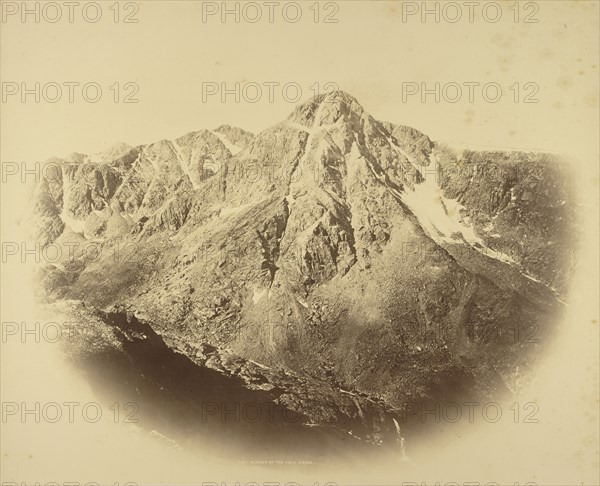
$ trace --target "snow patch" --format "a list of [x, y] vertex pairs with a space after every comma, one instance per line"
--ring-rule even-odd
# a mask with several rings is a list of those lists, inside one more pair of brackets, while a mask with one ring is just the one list
[[438, 162], [434, 155], [431, 156], [434, 169], [425, 177], [423, 182], [414, 186], [414, 190], [406, 188], [400, 197], [418, 219], [420, 224], [427, 234], [437, 243], [466, 243], [481, 253], [505, 263], [515, 263], [513, 259], [508, 255], [492, 250], [486, 246], [483, 240], [477, 236], [468, 218], [462, 215], [465, 208], [457, 200], [444, 197], [443, 192], [437, 183], [436, 178]]
[[142, 155], [144, 155], [150, 162], [152, 166], [155, 173], [159, 173], [159, 168], [157, 160], [153, 157], [149, 157], [147, 151], [147, 147], [145, 146], [142, 151]]
[[270, 370], [271, 368], [265, 365], [249, 359], [248, 361], [259, 367], [263, 369]]
[[235, 155], [239, 153], [239, 152], [243, 149], [233, 144], [222, 134], [211, 130], [211, 134], [212, 133], [220, 139], [220, 140], [231, 153], [233, 155]]
[[185, 162], [184, 158], [181, 151], [181, 148], [176, 140], [172, 140], [171, 143], [179, 162], [183, 172], [186, 174], [191, 183], [194, 190], [198, 189], [199, 185], [194, 180], [191, 175], [190, 164]]
[[59, 215], [62, 222], [74, 233], [81, 234], [84, 238], [88, 239], [85, 234], [84, 229], [85, 222], [74, 218], [68, 214], [68, 212], [64, 209], [69, 206], [70, 198], [70, 189], [68, 183], [68, 178], [63, 176], [63, 203], [61, 211]]
[[77, 233], [83, 235], [81, 236], [87, 237], [84, 233], [84, 228], [85, 222], [76, 219], [66, 214], [63, 208], [59, 216], [62, 221], [73, 233]]
[[523, 276], [524, 276], [530, 280], [535, 282], [538, 283], [544, 283], [540, 280], [535, 278], [530, 275], [526, 274], [527, 273], [522, 272]]
[[442, 195], [442, 190], [430, 175], [421, 183], [415, 185], [412, 191], [407, 188], [402, 195], [403, 200], [415, 215], [428, 234], [436, 241], [448, 243], [455, 243], [464, 240], [472, 245], [483, 245], [483, 241], [475, 235], [473, 228], [466, 225], [460, 213], [463, 208], [457, 201], [446, 198]]
[[254, 289], [253, 290], [253, 297], [252, 297], [254, 305], [256, 305], [267, 293], [268, 289], [266, 288], [258, 292], [256, 288]]
[[309, 308], [308, 303], [301, 298], [297, 296], [296, 298], [297, 302], [303, 306], [305, 308]]

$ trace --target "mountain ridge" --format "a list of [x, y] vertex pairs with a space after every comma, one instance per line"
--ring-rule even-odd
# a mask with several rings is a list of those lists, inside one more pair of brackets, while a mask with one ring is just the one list
[[247, 359], [378, 397], [392, 406], [411, 400], [432, 400], [463, 396], [496, 397], [519, 388], [560, 316], [571, 269], [575, 222], [568, 177], [559, 161], [548, 154], [453, 153], [413, 128], [374, 120], [351, 95], [337, 92], [313, 98], [297, 106], [286, 119], [255, 135], [230, 126], [191, 132], [172, 141], [163, 140], [134, 148], [110, 162], [55, 167], [36, 189], [37, 239], [47, 245], [97, 244], [101, 254], [94, 258], [77, 249], [73, 257], [45, 266], [40, 272], [41, 299], [51, 302], [74, 299], [102, 309], [120, 305], [145, 318], [166, 341], [205, 343]]

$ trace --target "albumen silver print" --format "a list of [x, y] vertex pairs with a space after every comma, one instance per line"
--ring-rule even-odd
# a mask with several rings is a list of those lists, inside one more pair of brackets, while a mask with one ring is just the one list
[[0, 1], [1, 8], [2, 318], [1, 361], [2, 485], [203, 485], [252, 485], [555, 486], [600, 484], [598, 429], [598, 317], [599, 5], [597, 1], [165, 1]]

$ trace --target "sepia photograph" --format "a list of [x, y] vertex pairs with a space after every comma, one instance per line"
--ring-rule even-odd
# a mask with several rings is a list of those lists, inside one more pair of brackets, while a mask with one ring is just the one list
[[0, 382], [2, 486], [600, 486], [600, 337], [599, 332], [600, 2], [593, 0], [402, 1], [398, 0], [203, 1], [192, 0], [0, 1], [1, 323]]

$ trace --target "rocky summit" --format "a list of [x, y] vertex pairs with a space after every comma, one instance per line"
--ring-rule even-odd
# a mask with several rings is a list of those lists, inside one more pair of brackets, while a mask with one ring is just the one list
[[122, 326], [143, 326], [163, 352], [180, 354], [196, 366], [218, 372], [248, 390], [260, 390], [272, 402], [298, 415], [307, 427], [327, 424], [372, 444], [399, 443], [399, 418], [404, 404], [465, 399], [499, 399], [517, 391], [548, 344], [565, 304], [574, 258], [576, 220], [570, 173], [558, 157], [545, 153], [456, 151], [413, 128], [375, 120], [349, 93], [335, 92], [315, 97], [296, 107], [288, 118], [256, 135], [227, 125], [135, 147], [119, 143], [104, 153], [48, 160], [45, 176], [35, 189], [33, 215], [36, 238], [42, 246], [62, 249], [61, 258], [45, 264], [39, 271], [39, 298], [62, 312], [80, 316], [71, 356], [130, 351], [122, 344], [133, 342]]

